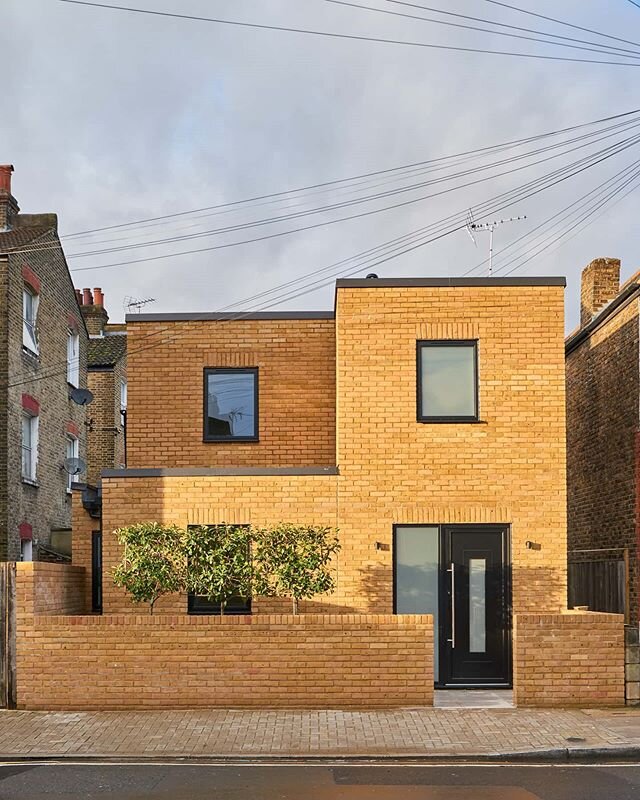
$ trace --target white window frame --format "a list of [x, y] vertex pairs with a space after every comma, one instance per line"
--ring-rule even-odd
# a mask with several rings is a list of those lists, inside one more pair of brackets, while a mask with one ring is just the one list
[[128, 389], [126, 380], [120, 380], [120, 424], [124, 429], [126, 422], [127, 398], [127, 393]]
[[[39, 422], [39, 416], [23, 411], [22, 418], [21, 443], [22, 461], [21, 459], [23, 480], [34, 482], [37, 480], [38, 446]], [[25, 443], [25, 423], [28, 423], [28, 427], [30, 440], [28, 444]]]
[[25, 284], [23, 288], [23, 347], [33, 353], [38, 354], [39, 352], [37, 336], [37, 320], [39, 304], [39, 294], [33, 289], [29, 285]]
[[20, 545], [21, 543], [21, 562], [31, 562], [33, 559], [33, 543], [31, 539], [22, 539]]
[[80, 356], [79, 351], [80, 341], [79, 334], [69, 328], [67, 340], [67, 382], [72, 386], [77, 388], [79, 386], [80, 368]]
[[[66, 458], [79, 458], [79, 440], [74, 436], [69, 433], [66, 437]], [[71, 493], [72, 483], [79, 477], [76, 475], [72, 475], [66, 472], [67, 478], [67, 485], [66, 487], [67, 493]]]

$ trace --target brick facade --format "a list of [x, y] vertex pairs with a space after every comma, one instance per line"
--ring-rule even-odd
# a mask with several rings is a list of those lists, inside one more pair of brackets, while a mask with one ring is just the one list
[[126, 406], [123, 415], [122, 396], [122, 384], [127, 382], [127, 335], [121, 324], [112, 325], [108, 323], [109, 317], [104, 305], [104, 294], [100, 288], [90, 289], [77, 290], [80, 308], [90, 334], [88, 349], [88, 387], [95, 396], [90, 408], [87, 441], [88, 458], [87, 483], [94, 484], [98, 483], [103, 469], [124, 468], [127, 459], [126, 428]]
[[76, 612], [80, 596], [77, 568], [48, 564], [46, 573], [33, 565], [17, 565], [17, 600], [19, 609], [17, 647], [18, 709], [110, 709], [232, 707], [386, 707], [433, 705], [433, 624], [430, 616], [340, 615], [258, 615], [251, 617], [190, 617], [183, 615], [93, 617], [55, 615], [65, 610], [63, 592], [58, 591], [45, 607], [37, 601], [39, 581], [55, 568], [60, 583], [66, 587], [67, 614]]
[[[577, 557], [597, 560], [622, 558], [622, 548], [628, 548], [630, 557], [629, 620], [637, 626], [639, 620], [638, 567], [638, 463], [638, 446], [640, 393], [639, 302], [640, 290], [634, 277], [620, 290], [617, 284], [620, 263], [614, 259], [598, 259], [590, 264], [583, 273], [583, 295], [594, 296], [593, 282], [600, 285], [599, 301], [583, 319], [583, 325], [568, 338], [566, 348], [568, 484], [568, 532], [569, 550]], [[580, 555], [575, 551], [616, 548], [598, 553]], [[602, 309], [605, 304], [615, 299], [614, 303]]]
[[517, 706], [560, 707], [616, 706], [624, 704], [624, 629], [622, 615], [572, 612], [561, 614], [523, 614], [515, 616], [514, 633], [514, 699]]
[[[332, 319], [280, 319], [201, 321], [145, 321], [146, 315], [132, 315], [127, 318], [129, 349], [129, 408], [127, 424], [127, 465], [132, 467], [301, 466], [323, 466], [335, 463], [335, 325]], [[257, 367], [259, 372], [260, 421], [258, 443], [203, 443], [203, 371], [205, 367], [243, 367]], [[163, 435], [148, 435], [158, 424]]]
[[[53, 214], [9, 214], [9, 229], [0, 233], [0, 382], [0, 425], [5, 433], [0, 449], [0, 541], [0, 559], [20, 560], [20, 525], [30, 526], [33, 538], [33, 558], [48, 557], [43, 549], [71, 535], [71, 496], [67, 491], [67, 473], [62, 469], [70, 427], [77, 432], [79, 456], [86, 459], [85, 409], [70, 401], [67, 380], [67, 342], [69, 330], [73, 328], [79, 334], [79, 385], [86, 386], [87, 333], [78, 306], [75, 293], [57, 232], [57, 217]], [[22, 479], [22, 420], [25, 393], [39, 405], [38, 455], [36, 481], [29, 483]], [[39, 305], [37, 315], [38, 355], [32, 354], [23, 347], [23, 290], [26, 283], [38, 292]], [[0, 190], [0, 208], [5, 201]]]

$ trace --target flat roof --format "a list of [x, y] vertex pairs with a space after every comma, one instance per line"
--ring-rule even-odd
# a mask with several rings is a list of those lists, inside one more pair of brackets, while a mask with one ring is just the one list
[[467, 278], [463, 277], [417, 278], [399, 278], [395, 279], [377, 278], [356, 279], [352, 278], [337, 279], [335, 288], [389, 288], [412, 287], [488, 287], [492, 286], [505, 287], [540, 286], [566, 286], [566, 277], [549, 276], [547, 277], [485, 277]]

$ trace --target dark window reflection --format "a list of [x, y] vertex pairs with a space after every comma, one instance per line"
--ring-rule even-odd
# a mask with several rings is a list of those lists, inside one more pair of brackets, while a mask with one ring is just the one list
[[205, 378], [206, 392], [206, 406], [205, 437], [212, 439], [257, 438], [257, 370], [207, 370]]

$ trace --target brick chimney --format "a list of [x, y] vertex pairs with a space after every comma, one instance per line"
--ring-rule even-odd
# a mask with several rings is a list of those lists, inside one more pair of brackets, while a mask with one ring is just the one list
[[594, 260], [582, 271], [581, 284], [581, 295], [580, 322], [581, 328], [589, 323], [594, 316], [618, 294], [620, 286], [620, 260], [613, 258], [599, 258]]
[[11, 179], [14, 168], [12, 165], [0, 165], [0, 231], [10, 229], [13, 225], [14, 220], [20, 211], [16, 200], [11, 193]]
[[101, 288], [94, 288], [93, 294], [89, 288], [85, 288], [81, 291], [76, 289], [79, 305], [90, 336], [100, 336], [104, 335], [104, 329], [108, 321], [109, 317], [104, 307], [104, 296]]

